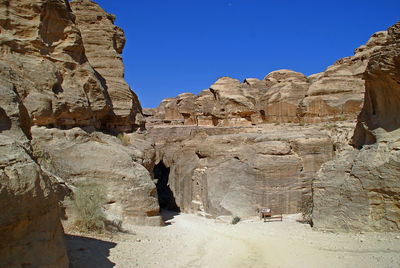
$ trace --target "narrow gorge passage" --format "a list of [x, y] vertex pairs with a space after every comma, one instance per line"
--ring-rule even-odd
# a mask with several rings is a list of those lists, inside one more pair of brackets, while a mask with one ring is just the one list
[[154, 168], [154, 177], [157, 181], [156, 185], [158, 196], [159, 203], [161, 211], [162, 210], [168, 210], [176, 212], [180, 212], [180, 209], [176, 203], [175, 198], [171, 189], [170, 188], [168, 183], [169, 179], [170, 168], [167, 168], [163, 162], [164, 161], [160, 161]]

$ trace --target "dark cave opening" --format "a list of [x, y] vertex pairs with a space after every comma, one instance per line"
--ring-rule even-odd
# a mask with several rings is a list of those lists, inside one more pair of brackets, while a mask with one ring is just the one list
[[154, 168], [154, 178], [157, 179], [156, 188], [157, 188], [158, 198], [161, 211], [162, 210], [169, 210], [171, 211], [180, 212], [180, 208], [179, 207], [176, 203], [174, 195], [168, 183], [169, 179], [170, 168], [167, 168], [163, 162], [164, 161], [160, 161]]

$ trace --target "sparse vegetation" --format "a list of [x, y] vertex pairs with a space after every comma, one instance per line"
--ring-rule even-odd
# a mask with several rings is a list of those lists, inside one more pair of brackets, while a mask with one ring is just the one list
[[330, 130], [334, 129], [338, 127], [336, 124], [330, 124], [332, 125], [328, 125], [324, 126], [325, 129]]
[[331, 120], [336, 122], [339, 121], [347, 121], [348, 119], [346, 115], [343, 115], [339, 117], [335, 117]]
[[306, 124], [303, 122], [299, 122], [299, 126], [304, 126]]
[[48, 161], [50, 160], [50, 156], [49, 153], [42, 150], [37, 147], [38, 146], [34, 144], [32, 147], [32, 149], [33, 157], [38, 161], [45, 160], [43, 161]]
[[300, 208], [302, 215], [302, 222], [305, 223], [312, 225], [312, 217], [313, 205], [313, 201], [312, 196], [308, 196], [303, 198]]
[[107, 144], [106, 142], [101, 139], [97, 133], [92, 133], [94, 134], [90, 135], [90, 139], [93, 141], [100, 143]]
[[131, 144], [130, 139], [125, 133], [119, 133], [117, 136], [117, 138], [122, 142], [120, 143], [124, 146], [129, 146]]
[[235, 225], [236, 224], [241, 220], [241, 218], [237, 216], [235, 216], [232, 220], [231, 224]]
[[93, 232], [91, 231], [102, 233], [105, 228], [105, 218], [102, 206], [106, 203], [106, 195], [104, 190], [98, 185], [93, 183], [85, 182], [78, 185], [77, 189], [74, 193], [73, 208], [76, 214], [77, 218], [75, 223], [77, 228], [82, 231], [87, 232]]
[[276, 126], [281, 124], [280, 123], [279, 121], [274, 121], [274, 125]]

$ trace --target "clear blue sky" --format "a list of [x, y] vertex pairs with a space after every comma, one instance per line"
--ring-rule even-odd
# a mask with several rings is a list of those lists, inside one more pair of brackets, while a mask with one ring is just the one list
[[242, 0], [96, 0], [107, 12], [115, 14], [117, 18], [115, 23], [125, 30], [127, 41], [123, 56], [125, 67], [125, 77], [130, 86], [138, 95], [143, 107], [156, 107], [165, 97], [173, 97], [184, 92], [197, 93], [207, 88], [217, 79], [222, 76], [228, 76], [242, 80], [249, 77], [262, 79], [270, 72], [277, 69], [291, 69], [308, 75], [322, 71], [341, 57], [352, 55], [355, 48], [365, 43], [374, 32], [386, 29], [400, 19], [400, 0], [345, 0], [328, 1]]

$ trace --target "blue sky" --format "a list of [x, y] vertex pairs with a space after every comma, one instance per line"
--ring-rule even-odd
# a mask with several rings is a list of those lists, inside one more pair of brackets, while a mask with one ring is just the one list
[[308, 75], [322, 71], [341, 57], [352, 55], [355, 48], [365, 43], [374, 32], [386, 29], [400, 19], [400, 0], [346, 1], [338, 0], [334, 1], [234, 0], [96, 0], [107, 12], [115, 14], [117, 18], [115, 24], [124, 29], [127, 41], [123, 56], [125, 67], [125, 78], [131, 87], [138, 95], [143, 107], [156, 107], [165, 97], [173, 97], [184, 92], [192, 92], [196, 94], [209, 86], [221, 76], [228, 76], [242, 80], [249, 77], [262, 79], [271, 71], [279, 69], [291, 69]]

